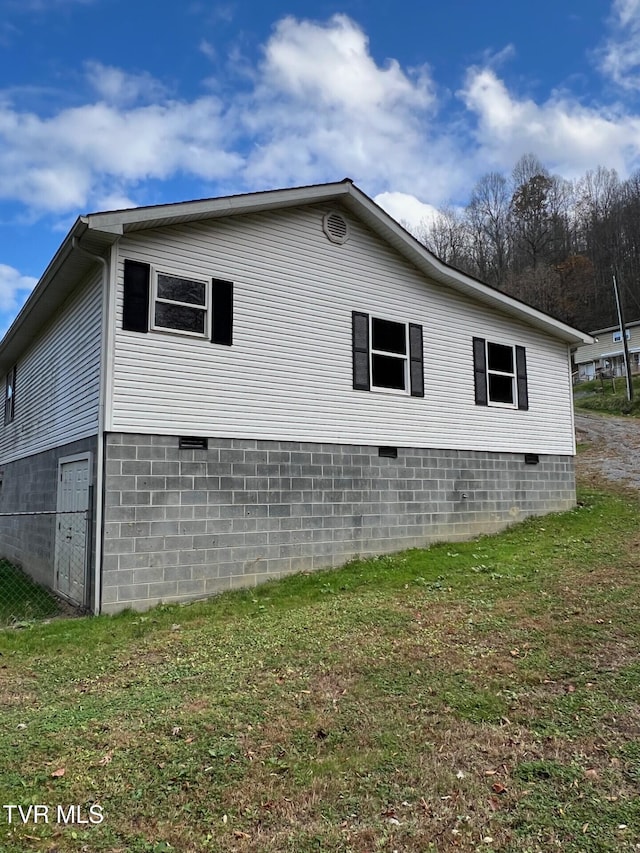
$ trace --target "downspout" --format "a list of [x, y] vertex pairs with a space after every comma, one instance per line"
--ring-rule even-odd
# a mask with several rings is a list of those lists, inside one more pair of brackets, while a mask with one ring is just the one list
[[96, 459], [95, 513], [94, 560], [93, 606], [91, 611], [97, 616], [101, 610], [102, 572], [102, 536], [103, 506], [104, 472], [104, 437], [105, 415], [106, 371], [106, 357], [108, 328], [109, 288], [109, 263], [104, 257], [95, 254], [80, 246], [78, 239], [74, 236], [71, 243], [74, 249], [100, 263], [103, 270], [102, 297], [101, 352], [100, 386], [98, 408], [98, 429]]
[[576, 487], [575, 480], [575, 457], [577, 453], [577, 449], [575, 425], [575, 415], [573, 389], [573, 377], [571, 367], [571, 345], [567, 345], [567, 355], [568, 377], [570, 404], [570, 420], [571, 436], [573, 461], [574, 481], [574, 496], [575, 494]]

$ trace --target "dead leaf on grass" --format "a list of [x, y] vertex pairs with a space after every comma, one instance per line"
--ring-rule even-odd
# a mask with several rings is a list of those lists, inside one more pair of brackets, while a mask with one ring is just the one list
[[106, 766], [112, 761], [113, 751], [108, 751], [98, 763], [101, 766]]
[[55, 778], [59, 778], [64, 776], [66, 772], [66, 768], [60, 768], [51, 773], [51, 777]]
[[507, 789], [503, 784], [499, 782], [495, 782], [492, 786], [492, 789], [495, 793], [500, 795], [506, 793]]

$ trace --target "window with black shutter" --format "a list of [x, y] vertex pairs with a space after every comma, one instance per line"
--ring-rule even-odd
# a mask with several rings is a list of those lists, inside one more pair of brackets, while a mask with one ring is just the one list
[[123, 329], [136, 332], [161, 331], [208, 339], [213, 343], [230, 346], [233, 339], [233, 282], [217, 279], [203, 279], [163, 270], [155, 269], [151, 265], [127, 259], [124, 264]]
[[474, 381], [476, 405], [484, 405], [508, 408], [528, 409], [528, 392], [525, 347], [493, 342], [480, 338], [473, 338]]
[[409, 393], [413, 396], [424, 396], [422, 327], [418, 325], [375, 317], [361, 312], [352, 312], [353, 386], [355, 390], [391, 391]]

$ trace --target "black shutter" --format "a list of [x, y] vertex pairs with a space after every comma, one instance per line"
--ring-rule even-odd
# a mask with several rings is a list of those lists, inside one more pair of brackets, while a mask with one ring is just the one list
[[124, 263], [124, 286], [123, 309], [123, 329], [139, 332], [148, 332], [149, 324], [149, 297], [150, 265], [126, 259]]
[[423, 339], [422, 326], [415, 324], [409, 324], [409, 345], [410, 367], [410, 374], [411, 396], [424, 397], [424, 379], [423, 356]]
[[486, 348], [484, 339], [473, 337], [473, 344], [474, 375], [475, 387], [475, 401], [476, 405], [488, 405], [487, 373], [486, 370]]
[[516, 346], [516, 367], [517, 389], [518, 409], [524, 410], [528, 410], [528, 389], [527, 378], [526, 355], [525, 347], [520, 346]]
[[211, 342], [222, 345], [231, 346], [233, 342], [233, 282], [222, 280], [212, 279], [212, 309], [213, 313]]
[[352, 314], [352, 343], [353, 365], [353, 388], [357, 390], [370, 390], [369, 347], [369, 314], [354, 311]]

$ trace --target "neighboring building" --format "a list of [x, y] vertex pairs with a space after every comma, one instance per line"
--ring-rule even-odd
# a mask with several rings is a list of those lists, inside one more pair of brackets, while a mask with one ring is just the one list
[[[0, 428], [0, 513], [90, 509], [90, 534], [45, 516], [17, 516], [0, 528], [0, 551], [60, 593], [96, 613], [148, 607], [160, 601], [185, 600], [297, 571], [341, 564], [355, 555], [375, 554], [493, 531], [526, 516], [567, 508], [575, 504], [574, 443], [569, 346], [591, 341], [590, 337], [441, 263], [348, 180], [338, 183], [89, 215], [77, 220], [0, 346], [0, 370], [6, 381], [4, 425]], [[64, 556], [70, 546], [83, 571], [71, 573]]]
[[[575, 351], [573, 357], [577, 372], [578, 381], [585, 381], [597, 378], [601, 376], [626, 376], [622, 337], [620, 326], [614, 326], [592, 332], [593, 342], [578, 347]], [[640, 372], [640, 320], [625, 324], [631, 374]]]

